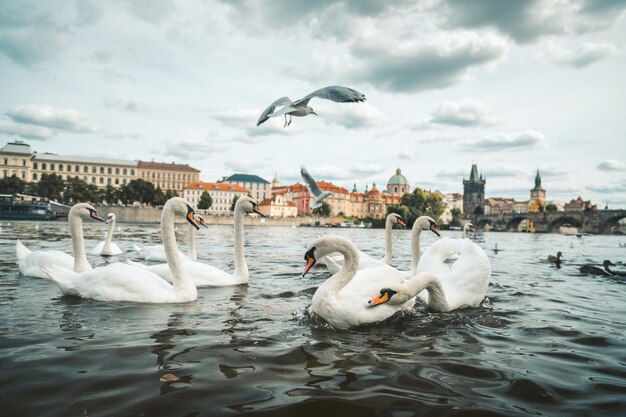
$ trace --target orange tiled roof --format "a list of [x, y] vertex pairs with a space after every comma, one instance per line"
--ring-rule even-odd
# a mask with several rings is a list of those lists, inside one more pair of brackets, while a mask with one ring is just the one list
[[380, 194], [380, 192], [377, 188], [373, 188], [369, 191], [368, 191], [367, 195], [373, 195]]
[[150, 162], [138, 160], [137, 164], [138, 168], [149, 169], [156, 169], [167, 170], [180, 171], [199, 172], [201, 171], [186, 164], [167, 163], [157, 162]]
[[214, 183], [198, 181], [197, 182], [193, 182], [184, 187], [184, 189], [205, 190], [225, 191], [242, 192], [248, 193], [250, 191], [245, 188], [237, 184], [223, 183]]
[[324, 191], [329, 191], [335, 193], [339, 193], [348, 194], [349, 192], [346, 188], [340, 187], [333, 184], [329, 182], [323, 181], [317, 181], [317, 185]]

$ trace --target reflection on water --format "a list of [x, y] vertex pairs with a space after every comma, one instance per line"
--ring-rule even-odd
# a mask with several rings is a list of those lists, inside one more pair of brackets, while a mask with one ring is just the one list
[[[624, 278], [581, 275], [576, 267], [611, 259], [619, 270], [625, 270], [623, 238], [604, 236], [577, 237], [533, 234], [477, 233], [471, 238], [485, 249], [492, 263], [493, 275], [487, 298], [480, 307], [443, 314], [431, 313], [420, 304], [381, 323], [343, 331], [334, 330], [307, 311], [313, 292], [328, 275], [322, 268], [301, 279], [303, 250], [326, 229], [248, 227], [246, 249], [251, 278], [249, 286], [200, 289], [198, 301], [189, 304], [155, 305], [98, 302], [63, 296], [50, 281], [18, 276], [13, 246], [19, 237], [31, 248], [70, 250], [66, 223], [3, 223], [0, 235], [0, 347], [3, 377], [0, 381], [3, 414], [48, 416], [221, 415], [252, 413], [271, 416], [342, 415], [430, 415], [501, 416], [522, 415], [626, 415], [626, 374]], [[232, 227], [210, 226], [198, 239], [198, 258], [230, 271], [233, 267]], [[114, 238], [127, 253], [112, 259], [89, 257], [93, 266], [136, 258], [131, 245], [159, 243], [161, 233], [153, 225], [121, 225]], [[347, 236], [371, 256], [383, 257], [383, 230], [348, 229], [331, 231]], [[410, 230], [393, 233], [395, 264], [408, 270]], [[85, 224], [85, 237], [88, 250], [103, 238], [105, 230], [100, 224]], [[548, 264], [546, 257], [561, 250], [564, 257], [561, 265]], [[186, 245], [186, 227], [176, 235]], [[425, 235], [425, 247], [436, 237]]]

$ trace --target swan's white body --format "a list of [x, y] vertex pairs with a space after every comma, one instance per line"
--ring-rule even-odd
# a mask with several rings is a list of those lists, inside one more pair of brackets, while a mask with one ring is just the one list
[[[428, 272], [434, 274], [439, 280], [447, 301], [448, 311], [464, 307], [478, 307], [484, 298], [491, 278], [491, 266], [488, 258], [483, 249], [468, 239], [443, 238], [432, 244], [425, 252], [418, 264], [417, 272]], [[453, 253], [458, 254], [458, 259], [451, 265], [446, 264], [445, 260]], [[418, 296], [429, 304], [429, 294], [423, 290]]]
[[90, 205], [86, 203], [79, 203], [72, 207], [68, 215], [68, 224], [69, 222], [74, 257], [63, 252], [55, 250], [41, 251], [31, 251], [22, 244], [18, 239], [16, 243], [16, 252], [18, 264], [20, 271], [23, 275], [42, 278], [50, 278], [42, 269], [53, 266], [57, 266], [77, 272], [84, 272], [92, 269], [86, 257], [84, 245], [83, 232], [82, 228], [83, 222], [83, 218], [91, 217], [97, 220], [105, 221], [98, 216], [96, 210]]
[[[399, 215], [392, 213], [387, 216], [385, 224], [385, 236], [386, 252], [384, 258], [381, 260], [374, 258], [358, 249], [359, 259], [359, 269], [369, 268], [384, 265], [391, 265], [393, 255], [392, 240], [392, 234], [393, 224], [400, 224], [405, 227], [404, 221]], [[343, 255], [339, 254], [335, 254], [322, 258], [319, 262], [324, 265], [333, 274], [337, 273], [342, 267], [344, 262]]]
[[[258, 210], [258, 203], [249, 197], [243, 196], [236, 201], [234, 213], [234, 234], [235, 269], [232, 274], [221, 270], [213, 266], [200, 262], [194, 261], [189, 258], [183, 259], [181, 265], [185, 270], [193, 279], [197, 287], [219, 286], [223, 286], [247, 284], [249, 280], [249, 274], [244, 252], [244, 236], [243, 227], [245, 214], [253, 212], [261, 213]], [[131, 263], [158, 275], [170, 283], [172, 279], [172, 274], [166, 264], [149, 265], [149, 266], [136, 263]]]
[[[138, 252], [139, 256], [145, 260], [148, 261], [166, 262], [165, 248], [162, 244], [140, 247], [134, 243], [133, 249]], [[179, 256], [184, 259], [186, 255], [178, 249]]]
[[[139, 253], [139, 256], [149, 261], [153, 261], [166, 262], [165, 250], [163, 245], [154, 245], [142, 247], [133, 244], [133, 249]], [[188, 256], [190, 260], [195, 261], [197, 260], [196, 247], [195, 249], [196, 239], [196, 228], [190, 224], [188, 225], [189, 231], [189, 236], [188, 255], [186, 255], [182, 252], [178, 250], [179, 255], [183, 260]], [[194, 217], [197, 222], [204, 227], [207, 227], [203, 217], [197, 214]], [[141, 264], [135, 263], [139, 266]]]
[[[402, 273], [385, 264], [365, 269], [359, 269], [359, 255], [356, 246], [348, 240], [342, 237], [330, 235], [321, 238], [312, 243], [308, 252], [313, 258], [326, 256], [335, 252], [341, 253], [346, 261], [340, 270], [325, 281], [317, 290], [313, 296], [310, 311], [319, 316], [335, 328], [343, 329], [363, 324], [378, 322], [388, 318], [400, 310], [412, 308], [415, 302], [414, 298], [400, 305], [382, 305], [375, 308], [370, 307], [367, 301], [372, 294], [376, 293], [382, 288], [394, 285], [400, 285], [403, 281]], [[304, 273], [311, 267], [309, 265]]]
[[115, 214], [109, 212], [106, 222], [108, 225], [107, 233], [104, 241], [99, 243], [93, 248], [91, 253], [92, 255], [109, 256], [115, 256], [123, 253], [123, 252], [116, 243], [112, 242], [112, 237], [115, 226], [116, 220]]
[[182, 266], [182, 261], [176, 254], [177, 250], [174, 229], [174, 222], [176, 214], [186, 216], [190, 223], [196, 223], [193, 219], [193, 211], [188, 203], [181, 198], [175, 197], [167, 201], [163, 209], [161, 223], [162, 235], [168, 263], [173, 279], [173, 284], [169, 284], [157, 275], [140, 267], [123, 263], [112, 264], [81, 273], [77, 273], [58, 267], [52, 267], [44, 269], [55, 282], [64, 294], [71, 295], [103, 301], [125, 301], [149, 303], [169, 303], [194, 301], [197, 297], [197, 290], [193, 281]]

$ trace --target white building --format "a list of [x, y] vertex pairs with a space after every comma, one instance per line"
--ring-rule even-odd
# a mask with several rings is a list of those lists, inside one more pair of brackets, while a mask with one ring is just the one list
[[297, 206], [295, 202], [286, 200], [284, 194], [274, 194], [272, 197], [264, 200], [259, 203], [259, 208], [262, 213], [269, 217], [283, 218], [286, 217], [296, 217], [298, 214]]
[[202, 193], [207, 192], [211, 196], [213, 203], [206, 213], [216, 215], [228, 215], [232, 214], [231, 207], [234, 198], [250, 194], [248, 190], [236, 184], [224, 183], [214, 183], [198, 181], [187, 185], [183, 190], [182, 197], [190, 203], [194, 209], [197, 209]]
[[228, 177], [224, 177], [219, 183], [225, 183], [236, 184], [244, 188], [249, 191], [251, 197], [255, 199], [259, 202], [272, 196], [271, 191], [272, 187], [270, 182], [256, 175], [246, 174], [234, 174]]

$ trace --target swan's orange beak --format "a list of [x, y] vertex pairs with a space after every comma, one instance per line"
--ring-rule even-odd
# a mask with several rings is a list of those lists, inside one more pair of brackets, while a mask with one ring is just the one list
[[107, 223], [107, 221], [103, 218], [99, 216], [95, 210], [91, 211], [90, 209], [90, 217], [93, 219], [103, 222]]
[[405, 227], [406, 227], [406, 224], [402, 218], [398, 218], [397, 223], [402, 226]]
[[302, 277], [304, 277], [314, 265], [316, 262], [315, 258], [307, 256], [305, 259], [307, 263], [306, 264], [303, 272]]
[[199, 225], [203, 226], [204, 228], [208, 228], [208, 226], [206, 222], [203, 217], [202, 217], [198, 215], [197, 217], [198, 221], [197, 221]]
[[372, 306], [373, 306], [385, 303], [389, 301], [389, 296], [388, 292], [384, 292], [375, 297], [372, 297], [368, 303]]
[[253, 211], [258, 214], [262, 217], [268, 217], [263, 213], [262, 213], [258, 205], [255, 204], [253, 207]]
[[195, 215], [195, 213], [192, 207], [188, 206], [188, 211], [186, 217], [187, 221], [196, 228], [197, 231], [200, 228], [194, 217]]
[[440, 237], [440, 232], [439, 234], [438, 228], [436, 224], [431, 224], [430, 229], [430, 230], [438, 236]]

